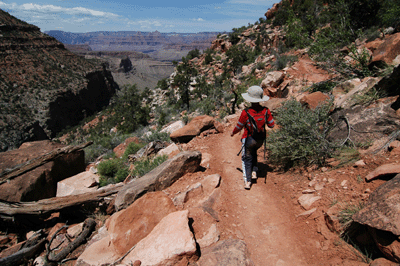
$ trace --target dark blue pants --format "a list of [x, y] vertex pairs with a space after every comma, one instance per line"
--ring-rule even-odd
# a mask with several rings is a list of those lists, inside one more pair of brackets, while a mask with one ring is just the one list
[[243, 177], [245, 181], [251, 182], [252, 173], [253, 171], [257, 172], [258, 171], [257, 164], [257, 150], [263, 145], [264, 139], [258, 140], [256, 140], [250, 136], [249, 135], [246, 139], [242, 139], [243, 150], [242, 151], [242, 161]]

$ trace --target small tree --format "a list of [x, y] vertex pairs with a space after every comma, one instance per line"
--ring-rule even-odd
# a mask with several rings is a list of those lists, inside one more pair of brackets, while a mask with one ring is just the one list
[[173, 85], [178, 87], [179, 89], [178, 91], [180, 99], [179, 101], [184, 105], [186, 105], [187, 110], [189, 109], [190, 105], [190, 92], [189, 87], [191, 82], [191, 78], [196, 76], [197, 74], [197, 70], [193, 67], [191, 66], [190, 62], [187, 58], [183, 57], [182, 56], [182, 61], [181, 63], [176, 65], [176, 75], [172, 83]]

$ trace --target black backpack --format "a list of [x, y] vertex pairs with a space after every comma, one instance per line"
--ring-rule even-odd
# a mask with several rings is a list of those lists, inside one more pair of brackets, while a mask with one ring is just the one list
[[266, 134], [265, 125], [267, 123], [268, 117], [268, 109], [266, 108], [262, 109], [262, 111], [257, 113], [257, 116], [253, 117], [248, 111], [248, 108], [246, 108], [245, 111], [248, 116], [251, 126], [251, 128], [248, 128], [249, 135], [253, 138], [257, 140], [265, 139], [266, 138]]

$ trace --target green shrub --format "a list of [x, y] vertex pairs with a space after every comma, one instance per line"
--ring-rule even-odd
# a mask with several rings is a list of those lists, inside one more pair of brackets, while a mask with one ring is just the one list
[[138, 143], [132, 142], [128, 144], [127, 148], [126, 148], [122, 158], [125, 159], [127, 159], [129, 155], [134, 154], [142, 148], [144, 147], [144, 145], [140, 143]]
[[100, 163], [97, 168], [98, 171], [101, 176], [108, 178], [114, 178], [119, 169], [124, 167], [123, 161], [119, 159], [108, 159], [110, 160], [105, 160]]
[[269, 153], [269, 161], [273, 164], [286, 169], [296, 165], [301, 166], [313, 164], [323, 165], [326, 159], [331, 156], [337, 145], [328, 141], [328, 134], [331, 128], [329, 113], [332, 103], [330, 102], [326, 104], [318, 106], [314, 111], [304, 107], [293, 98], [284, 103], [281, 107], [277, 109], [274, 115], [275, 120], [279, 126], [279, 128], [270, 132], [267, 138], [267, 146]]
[[147, 135], [143, 137], [144, 142], [148, 143], [159, 140], [160, 141], [170, 142], [169, 133], [165, 132], [155, 131], [151, 131], [151, 134]]
[[332, 91], [332, 90], [337, 84], [338, 83], [330, 80], [327, 81], [324, 81], [316, 83], [311, 86], [311, 92], [315, 92], [319, 91], [324, 93], [328, 93]]
[[160, 165], [168, 159], [168, 155], [165, 155], [156, 157], [152, 160], [151, 158], [147, 158], [143, 160], [137, 161], [136, 161], [134, 165], [135, 165], [133, 172], [132, 170], [132, 175], [137, 177], [141, 177]]
[[371, 57], [367, 50], [367, 49], [364, 48], [360, 51], [358, 51], [357, 47], [353, 45], [352, 44], [349, 48], [350, 51], [349, 56], [356, 62], [355, 66], [347, 66], [351, 69], [359, 76], [362, 77], [372, 76], [372, 72], [369, 70], [368, 66], [371, 61]]
[[127, 167], [123, 167], [125, 168], [120, 168], [115, 175], [114, 179], [115, 183], [123, 182], [129, 174], [129, 171]]
[[279, 54], [275, 52], [274, 54], [276, 59], [273, 63], [273, 67], [277, 70], [281, 70], [283, 69], [294, 62], [298, 60], [298, 58], [297, 56], [289, 55], [285, 55]]
[[108, 159], [110, 160], [105, 160], [100, 163], [97, 168], [98, 171], [100, 175], [100, 179], [99, 186], [104, 186], [113, 183], [118, 183], [123, 181], [129, 174], [128, 167], [127, 167], [122, 159]]

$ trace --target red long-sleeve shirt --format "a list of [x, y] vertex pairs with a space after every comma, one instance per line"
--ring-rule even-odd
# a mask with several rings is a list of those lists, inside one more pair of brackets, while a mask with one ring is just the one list
[[[249, 134], [249, 129], [252, 130], [252, 128], [250, 120], [245, 110], [243, 110], [240, 116], [239, 120], [232, 133], [233, 135], [237, 133], [244, 127], [244, 132], [242, 136], [242, 139], [246, 138]], [[267, 108], [266, 107], [267, 117], [266, 124], [269, 128], [273, 128], [274, 126], [274, 120], [272, 115], [269, 109]], [[263, 112], [264, 108], [265, 107], [259, 106], [261, 107], [257, 107], [253, 108], [251, 107], [247, 110], [250, 115], [254, 116], [258, 113]]]

